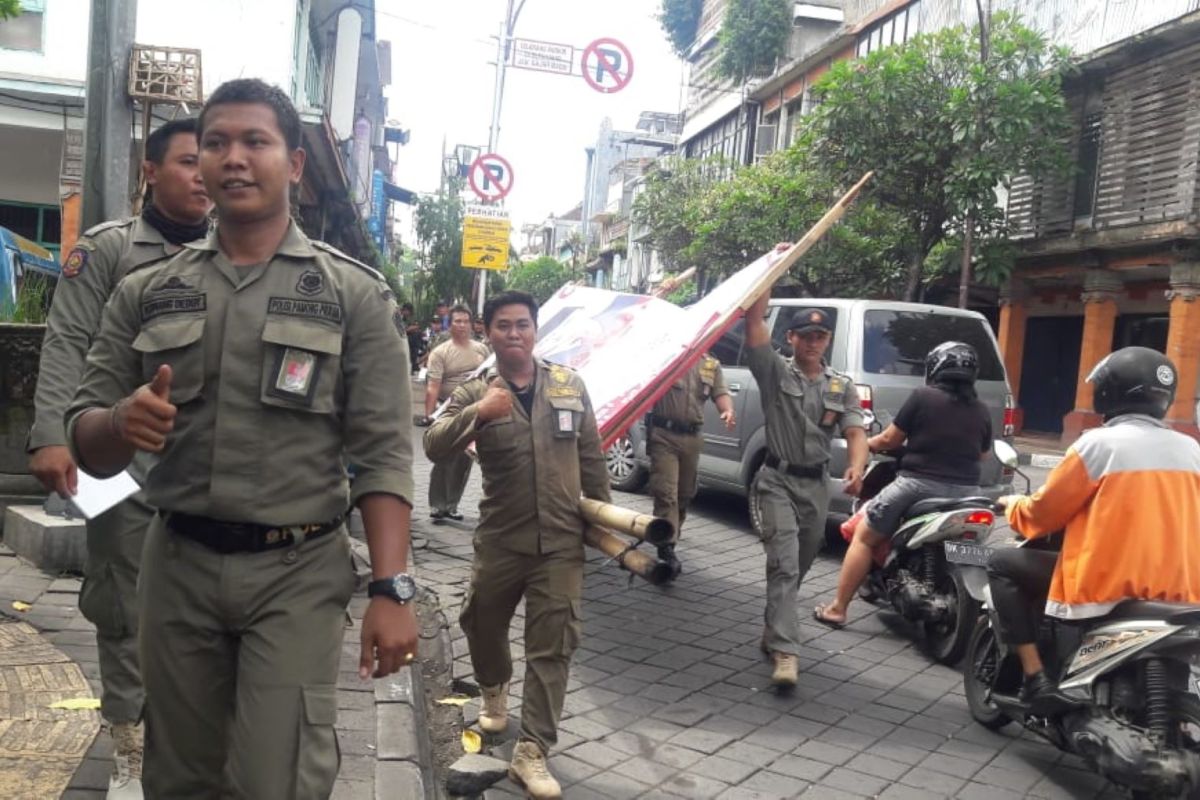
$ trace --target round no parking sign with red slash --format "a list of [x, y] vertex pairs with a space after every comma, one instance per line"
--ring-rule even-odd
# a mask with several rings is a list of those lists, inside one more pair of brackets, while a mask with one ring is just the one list
[[499, 201], [511, 191], [513, 183], [513, 170], [508, 161], [496, 153], [490, 153], [479, 156], [471, 165], [467, 174], [470, 187], [480, 199], [486, 202]]
[[601, 93], [614, 93], [626, 87], [633, 76], [634, 62], [629, 49], [616, 39], [606, 37], [595, 40], [584, 48], [581, 60], [582, 76], [589, 86]]

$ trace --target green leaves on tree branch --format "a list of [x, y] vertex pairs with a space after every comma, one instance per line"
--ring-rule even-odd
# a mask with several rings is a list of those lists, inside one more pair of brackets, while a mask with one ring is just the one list
[[657, 18], [670, 43], [673, 50], [679, 57], [686, 58], [697, 34], [704, 0], [661, 0], [660, 10]]
[[772, 69], [777, 58], [785, 53], [792, 29], [794, 3], [790, 0], [729, 0], [719, 38], [720, 52], [717, 70], [721, 77], [730, 78], [740, 83], [753, 75]]

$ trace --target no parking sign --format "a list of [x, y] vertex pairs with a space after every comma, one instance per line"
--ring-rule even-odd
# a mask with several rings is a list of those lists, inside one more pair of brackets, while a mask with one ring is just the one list
[[606, 37], [595, 40], [584, 48], [581, 60], [582, 76], [589, 86], [601, 93], [614, 93], [626, 87], [633, 76], [634, 62], [630, 51], [624, 44], [613, 38]]

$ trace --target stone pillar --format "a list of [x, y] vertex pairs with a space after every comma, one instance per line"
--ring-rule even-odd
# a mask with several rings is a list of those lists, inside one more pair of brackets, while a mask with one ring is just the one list
[[[1001, 288], [999, 300], [1000, 310], [998, 341], [1014, 402], [1019, 402], [1023, 359], [1028, 313], [1028, 294], [1026, 282], [1014, 277], [1010, 282]], [[1023, 414], [1018, 405], [1015, 414], [1014, 427], [1018, 433], [1023, 427]]]
[[1085, 274], [1083, 290], [1081, 298], [1084, 305], [1084, 326], [1080, 356], [1075, 409], [1064, 418], [1063, 443], [1073, 442], [1086, 429], [1102, 424], [1102, 418], [1092, 407], [1092, 387], [1085, 380], [1097, 363], [1111, 353], [1116, 318], [1118, 314], [1117, 300], [1123, 288], [1119, 277], [1110, 271], [1095, 268]]
[[1172, 265], [1170, 277], [1170, 288], [1165, 295], [1170, 303], [1170, 323], [1166, 354], [1175, 363], [1178, 373], [1178, 384], [1175, 402], [1168, 411], [1167, 420], [1172, 426], [1200, 438], [1196, 417], [1197, 388], [1200, 381], [1200, 302], [1196, 301], [1200, 293], [1200, 261], [1192, 260]]

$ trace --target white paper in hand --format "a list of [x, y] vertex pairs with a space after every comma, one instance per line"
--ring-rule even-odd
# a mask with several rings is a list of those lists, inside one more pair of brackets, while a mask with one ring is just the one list
[[103, 479], [92, 476], [80, 469], [78, 473], [77, 493], [70, 500], [87, 519], [93, 519], [139, 491], [140, 487], [127, 470], [109, 478]]

